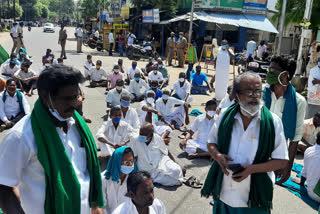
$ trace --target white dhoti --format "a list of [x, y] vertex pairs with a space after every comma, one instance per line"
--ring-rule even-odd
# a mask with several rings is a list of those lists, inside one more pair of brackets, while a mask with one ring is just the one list
[[174, 112], [170, 115], [166, 116], [164, 116], [164, 120], [168, 121], [168, 122], [172, 123], [172, 121], [176, 121], [176, 123], [180, 128], [184, 122], [184, 113], [185, 115], [184, 105], [182, 105], [178, 107], [177, 106]]
[[154, 129], [155, 133], [161, 136], [163, 136], [163, 134], [164, 134], [168, 131], [170, 132], [169, 137], [172, 135], [173, 131], [169, 126], [165, 125], [154, 125]]
[[215, 97], [216, 99], [221, 101], [226, 95], [229, 82], [229, 73], [230, 61], [230, 57], [228, 51], [219, 50], [217, 57], [216, 67], [215, 86]]
[[152, 179], [154, 183], [158, 183], [165, 186], [172, 186], [181, 185], [181, 184], [183, 180], [183, 175], [181, 167], [167, 156], [164, 156], [160, 162], [158, 168], [153, 171], [151, 175]]
[[186, 147], [184, 151], [188, 153], [188, 154], [192, 154], [196, 153], [196, 151], [198, 148], [206, 152], [208, 152], [207, 143], [205, 141], [201, 141], [196, 139], [194, 140], [191, 139], [187, 141]]

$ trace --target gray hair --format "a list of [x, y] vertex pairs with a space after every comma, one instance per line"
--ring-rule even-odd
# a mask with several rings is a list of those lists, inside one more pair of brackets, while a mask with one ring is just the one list
[[150, 90], [146, 92], [146, 96], [147, 98], [149, 94], [153, 94], [155, 97], [155, 92], [152, 90]]
[[233, 96], [239, 95], [240, 91], [240, 87], [241, 81], [247, 78], [251, 77], [259, 79], [261, 82], [261, 77], [257, 74], [253, 72], [247, 71], [249, 72], [246, 72], [242, 73], [235, 77], [234, 81], [233, 79], [232, 91], [232, 95], [235, 95]]
[[130, 100], [131, 98], [129, 93], [122, 93], [121, 95], [121, 99], [126, 98]]
[[164, 88], [162, 91], [162, 93], [167, 92], [170, 94], [170, 92], [171, 92], [169, 88]]

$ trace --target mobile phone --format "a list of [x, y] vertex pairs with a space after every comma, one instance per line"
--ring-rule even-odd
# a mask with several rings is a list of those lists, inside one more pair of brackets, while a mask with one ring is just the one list
[[235, 163], [237, 164], [228, 164], [228, 168], [233, 172], [233, 175], [241, 172], [244, 170], [243, 166], [241, 164]]

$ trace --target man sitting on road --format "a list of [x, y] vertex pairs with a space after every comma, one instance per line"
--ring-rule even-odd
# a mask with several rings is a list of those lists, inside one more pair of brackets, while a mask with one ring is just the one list
[[44, 66], [49, 58], [49, 61], [52, 56], [51, 55], [52, 50], [51, 49], [47, 49], [46, 52], [46, 53], [42, 58], [42, 63]]
[[316, 144], [316, 137], [318, 132], [320, 132], [320, 112], [318, 112], [312, 118], [304, 120], [302, 138], [298, 145], [298, 150], [304, 153], [306, 149]]
[[222, 109], [227, 108], [231, 105], [234, 104], [235, 100], [235, 98], [232, 94], [232, 88], [230, 85], [227, 89], [227, 94], [221, 101], [218, 106], [217, 110], [217, 114], [219, 114]]
[[120, 101], [121, 95], [125, 93], [126, 94], [130, 94], [127, 90], [123, 88], [124, 86], [124, 81], [122, 79], [118, 79], [116, 82], [116, 87], [108, 92], [106, 99], [107, 107], [108, 108], [112, 108], [110, 107], [116, 106], [121, 104]]
[[118, 206], [111, 214], [143, 214], [147, 213], [152, 214], [165, 214], [166, 212], [165, 206], [162, 201], [154, 197], [154, 187], [152, 182], [151, 175], [147, 172], [143, 171], [139, 171], [130, 174], [127, 180], [127, 190], [129, 198], [123, 203]]
[[2, 77], [4, 80], [8, 80], [14, 78], [14, 74], [20, 69], [16, 64], [15, 61], [10, 61], [10, 63], [9, 64], [5, 64], [2, 69]]
[[153, 69], [153, 64], [154, 66], [153, 59], [152, 57], [149, 57], [148, 63], [146, 64], [145, 69], [145, 73], [146, 75], [150, 73]]
[[144, 77], [143, 73], [140, 68], [137, 67], [137, 63], [136, 61], [132, 61], [132, 65], [129, 69], [128, 67], [127, 74], [127, 79], [126, 81], [128, 85], [133, 78], [134, 80], [134, 77], [135, 73], [139, 72], [141, 74], [141, 78], [145, 79], [144, 78]]
[[159, 86], [158, 81], [151, 81], [150, 88], [146, 90], [145, 94], [146, 96], [146, 92], [150, 91], [151, 89], [155, 94], [155, 101], [156, 101], [160, 98], [162, 97], [162, 91], [163, 90], [159, 89]]
[[298, 179], [294, 178], [293, 177], [292, 181], [301, 185], [302, 186], [304, 186], [305, 182], [307, 183], [307, 192], [310, 198], [311, 198], [317, 202], [320, 203], [320, 196], [315, 193], [315, 190], [317, 185], [320, 181], [320, 169], [319, 165], [320, 161], [320, 131], [316, 136], [316, 144], [306, 149], [306, 150], [304, 154], [304, 164], [303, 169], [301, 173], [301, 180], [299, 181]]
[[132, 128], [138, 130], [140, 127], [140, 123], [138, 115], [136, 109], [130, 106], [130, 104], [131, 98], [129, 94], [123, 93], [121, 96], [121, 110], [122, 116], [121, 114], [121, 119], [131, 125]]
[[164, 85], [161, 87], [164, 87], [169, 84], [170, 76], [170, 75], [166, 67], [165, 66], [164, 64], [163, 66], [163, 62], [162, 60], [158, 60], [158, 71], [162, 74], [164, 82]]
[[33, 91], [36, 87], [36, 82], [38, 78], [38, 77], [34, 71], [30, 69], [29, 70], [30, 64], [31, 63], [25, 62], [23, 63], [22, 63], [20, 71], [18, 71], [14, 74], [14, 78], [19, 81], [21, 89], [24, 93], [26, 95], [31, 97], [33, 95]]
[[15, 80], [11, 79], [9, 79], [6, 83], [6, 90], [0, 94], [0, 116], [1, 122], [0, 131], [4, 131], [2, 130], [10, 128], [13, 126], [27, 114], [30, 114], [30, 107], [24, 95], [17, 90], [17, 85]]
[[90, 86], [93, 87], [107, 87], [107, 80], [105, 79], [103, 79], [103, 77], [108, 78], [109, 75], [108, 74], [102, 67], [101, 69], [102, 63], [100, 60], [97, 60], [96, 65], [96, 67], [91, 68], [89, 74], [90, 72], [89, 78], [90, 82]]
[[100, 147], [102, 155], [108, 157], [106, 156], [111, 156], [115, 149], [126, 145], [130, 140], [131, 135], [133, 134], [133, 130], [131, 126], [126, 122], [121, 120], [121, 110], [120, 106], [114, 106], [116, 107], [112, 107], [110, 111], [110, 115], [111, 119], [103, 123], [103, 124], [96, 134], [96, 137], [100, 143]]
[[92, 56], [91, 55], [87, 55], [87, 60], [84, 64], [84, 74], [85, 78], [89, 80], [90, 78], [90, 71], [95, 65], [92, 60]]
[[156, 64], [158, 63], [154, 64], [153, 68], [153, 72], [152, 70], [148, 75], [148, 81], [150, 85], [152, 81], [157, 81], [158, 83], [158, 84], [162, 86], [163, 80], [164, 80], [163, 77], [162, 73], [158, 71], [158, 64]]
[[[182, 73], [179, 73], [179, 80], [176, 81], [173, 85], [170, 95], [175, 98], [182, 100], [187, 103], [190, 104], [192, 100], [192, 98], [190, 95], [191, 90], [191, 86], [189, 82], [187, 81], [186, 80], [186, 75], [184, 72], [180, 72]], [[175, 92], [175, 94], [171, 95], [173, 94], [171, 93]]]
[[144, 123], [140, 129], [139, 136], [133, 137], [129, 144], [137, 158], [137, 162], [139, 170], [147, 171], [151, 176], [153, 182], [158, 183], [165, 186], [170, 186], [181, 185], [183, 178], [183, 169], [180, 165], [175, 162], [175, 160], [169, 151], [163, 140], [159, 135], [154, 132], [154, 126], [150, 123]]
[[112, 89], [116, 87], [116, 81], [120, 79], [121, 80], [123, 80], [123, 76], [124, 77], [122, 73], [120, 72], [120, 68], [118, 64], [115, 64], [113, 67], [112, 73], [108, 76], [108, 80], [111, 84], [111, 85], [110, 89], [108, 86], [107, 90], [108, 90]]
[[131, 95], [132, 102], [139, 102], [143, 100], [144, 98], [144, 93], [149, 87], [145, 80], [141, 79], [141, 75], [139, 72], [135, 73], [133, 81], [132, 79], [129, 86], [130, 97]]
[[168, 89], [164, 89], [163, 91], [162, 98], [159, 98], [156, 102], [156, 109], [160, 112], [164, 119], [165, 120], [171, 123], [175, 128], [176, 129], [178, 129], [183, 125], [184, 121], [187, 126], [189, 123], [189, 117], [188, 113], [189, 107], [188, 109], [188, 104], [183, 101], [170, 96], [170, 90]]
[[[190, 130], [185, 137], [181, 143], [179, 144], [180, 148], [188, 154], [188, 159], [190, 159], [200, 157], [210, 157], [210, 155], [208, 151], [207, 144], [208, 133], [209, 133], [215, 121], [215, 119], [217, 104], [215, 100], [211, 100], [207, 101], [205, 109], [206, 113], [198, 116], [197, 117], [192, 124]], [[197, 134], [196, 138], [193, 139], [194, 134]]]
[[[193, 73], [191, 76], [192, 84], [191, 90], [191, 94], [207, 94], [207, 90], [209, 90], [209, 92], [212, 92], [212, 88], [210, 86], [208, 82], [208, 80], [207, 76], [203, 73], [201, 71], [201, 66], [199, 65], [197, 66], [196, 67], [196, 73]], [[207, 85], [208, 86], [204, 86], [203, 83], [204, 81]]]

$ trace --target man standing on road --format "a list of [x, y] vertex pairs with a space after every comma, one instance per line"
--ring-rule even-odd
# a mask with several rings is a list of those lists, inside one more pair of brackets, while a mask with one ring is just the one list
[[17, 52], [17, 54], [20, 49], [21, 48], [22, 48], [26, 49], [23, 41], [23, 29], [24, 23], [22, 22], [20, 22], [18, 27], [17, 29], [18, 37]]
[[256, 42], [255, 43], [253, 36], [250, 41], [247, 43], [247, 48], [246, 46], [247, 50], [247, 54], [249, 57], [250, 53], [252, 56], [255, 56], [255, 51], [257, 47]]
[[59, 37], [58, 44], [62, 45], [61, 46], [61, 53], [60, 58], [67, 59], [65, 49], [67, 37], [67, 33], [65, 28], [64, 30], [64, 26], [62, 23], [61, 28], [59, 32]]
[[185, 37], [183, 36], [183, 32], [180, 32], [179, 34], [179, 38], [177, 42], [177, 55], [179, 63], [179, 67], [184, 67], [185, 54], [184, 52], [187, 47], [187, 41]]
[[[39, 76], [37, 87], [39, 94], [39, 98], [36, 102], [31, 115], [26, 116], [14, 126], [12, 130], [5, 137], [0, 145], [0, 201], [0, 207], [5, 213], [62, 214], [70, 213], [79, 214], [103, 214], [102, 208], [104, 204], [102, 188], [101, 175], [95, 142], [90, 130], [80, 115], [75, 111], [80, 93], [79, 84], [85, 80], [80, 71], [64, 65], [52, 65]], [[12, 189], [19, 185], [20, 201]]]
[[78, 25], [78, 27], [76, 31], [77, 41], [77, 53], [82, 53], [82, 47], [83, 33], [82, 26], [80, 25]]
[[17, 47], [18, 47], [18, 37], [17, 26], [18, 28], [16, 21], [14, 24], [13, 22], [13, 27], [11, 28], [10, 35], [13, 41], [13, 47], [11, 53], [11, 55], [16, 51], [17, 54], [19, 50]]
[[111, 30], [108, 36], [109, 44], [109, 56], [112, 56], [112, 53], [114, 42], [113, 30]]
[[212, 194], [214, 201], [213, 213], [218, 214], [229, 213], [248, 214], [252, 213], [257, 214], [269, 214], [272, 207], [273, 191], [273, 186], [275, 182], [275, 178], [273, 171], [286, 167], [288, 160], [288, 151], [285, 139], [282, 123], [279, 117], [268, 110], [261, 102], [262, 88], [262, 82], [260, 76], [254, 73], [246, 72], [236, 77], [233, 83], [233, 94], [236, 96], [237, 102], [221, 113], [214, 124], [208, 136], [208, 150], [214, 160], [207, 177], [201, 193], [202, 196], [208, 197]]
[[314, 114], [320, 111], [320, 57], [319, 57], [317, 62], [317, 66], [313, 67], [310, 71], [309, 77], [308, 80], [308, 103], [306, 115], [306, 119], [312, 118]]
[[172, 64], [172, 60], [174, 56], [175, 47], [176, 45], [175, 34], [176, 33], [172, 32], [171, 31], [170, 36], [167, 40], [168, 56], [168, 65], [171, 66]]

